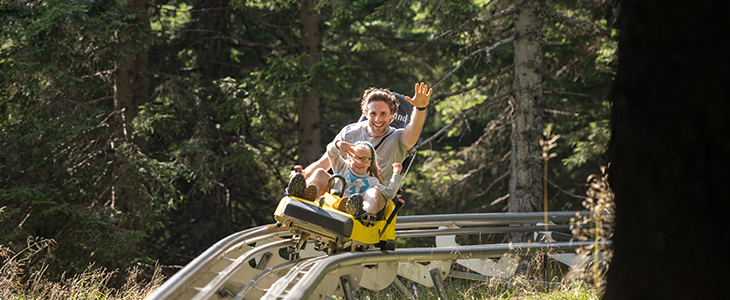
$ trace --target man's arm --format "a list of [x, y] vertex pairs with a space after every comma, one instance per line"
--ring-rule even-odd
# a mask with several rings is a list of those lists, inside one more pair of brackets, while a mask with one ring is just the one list
[[320, 168], [326, 171], [328, 171], [331, 167], [327, 152], [325, 152], [320, 159], [311, 164], [304, 169], [304, 172], [305, 176], [309, 177], [315, 170]]
[[406, 96], [406, 100], [410, 102], [414, 106], [410, 121], [405, 128], [401, 139], [407, 151], [409, 151], [417, 142], [424, 125], [426, 116], [426, 108], [430, 100], [430, 96], [433, 90], [428, 88], [428, 87], [425, 83], [415, 84], [415, 95], [413, 98]]

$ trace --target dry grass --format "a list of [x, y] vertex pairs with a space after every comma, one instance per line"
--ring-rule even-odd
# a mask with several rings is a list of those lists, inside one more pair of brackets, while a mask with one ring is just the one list
[[45, 276], [46, 266], [31, 272], [26, 271], [26, 263], [37, 254], [56, 242], [51, 239], [28, 239], [26, 248], [16, 252], [7, 247], [0, 245], [0, 292], [0, 300], [11, 299], [33, 299], [56, 300], [79, 299], [143, 299], [162, 284], [161, 268], [156, 267], [151, 276], [145, 276], [141, 270], [135, 267], [127, 270], [125, 283], [118, 289], [108, 287], [110, 279], [116, 275], [117, 271], [109, 271], [103, 268], [95, 268], [92, 264], [85, 271], [70, 278], [62, 278], [57, 282], [48, 280]]
[[590, 186], [586, 193], [588, 197], [583, 203], [584, 207], [591, 211], [591, 215], [581, 218], [574, 219], [573, 235], [595, 242], [592, 246], [583, 248], [578, 250], [577, 254], [583, 257], [584, 265], [568, 274], [568, 279], [576, 280], [583, 280], [593, 285], [595, 289], [602, 292], [605, 287], [605, 275], [608, 270], [610, 260], [613, 252], [600, 244], [602, 242], [609, 241], [613, 235], [613, 229], [614, 217], [611, 213], [614, 209], [614, 195], [608, 181], [608, 170], [609, 166], [601, 167], [601, 174], [596, 174], [589, 176], [587, 180]]
[[[583, 266], [561, 276], [553, 277], [549, 275], [539, 279], [557, 284], [557, 287], [545, 288], [529, 284], [527, 279], [512, 278], [510, 282], [478, 282], [449, 278], [445, 283], [447, 296], [451, 299], [534, 299], [587, 300], [600, 299], [605, 283], [605, 275], [611, 255], [611, 251], [600, 246], [598, 242], [609, 240], [613, 233], [611, 226], [613, 222], [612, 216], [601, 213], [613, 210], [613, 194], [608, 183], [607, 167], [603, 167], [600, 175], [591, 175], [588, 179], [590, 186], [584, 206], [594, 213], [585, 218], [574, 219], [575, 225], [573, 234], [585, 240], [595, 241], [594, 246], [582, 249], [577, 253], [586, 258]], [[33, 240], [28, 239], [28, 247], [16, 253], [0, 244], [0, 257], [3, 263], [0, 267], [0, 300], [11, 299], [45, 299], [49, 300], [64, 299], [143, 299], [162, 284], [161, 268], [156, 267], [151, 276], [145, 276], [139, 268], [127, 269], [126, 282], [121, 288], [117, 289], [107, 287], [110, 280], [117, 272], [89, 266], [86, 271], [70, 278], [52, 282], [44, 278], [44, 268], [31, 274], [23, 274], [25, 262], [32, 256], [56, 242], [52, 240], [39, 239]], [[357, 289], [361, 299], [404, 299], [392, 286], [380, 292], [374, 292]], [[439, 299], [437, 292], [432, 288], [427, 288], [417, 285], [410, 285], [414, 293], [418, 293], [420, 299]], [[549, 264], [543, 255], [534, 255], [534, 269], [545, 269]]]
[[[90, 266], [86, 271], [71, 278], [63, 279], [57, 282], [52, 282], [44, 278], [44, 269], [27, 276], [28, 281], [24, 280], [26, 276], [22, 273], [6, 272], [0, 280], [0, 299], [42, 299], [46, 300], [87, 299], [143, 299], [162, 284], [162, 277], [158, 267], [149, 279], [142, 279], [142, 271], [135, 267], [127, 270], [125, 285], [118, 289], [107, 287], [110, 279], [115, 275], [117, 271], [108, 271], [103, 268], [94, 268]], [[6, 269], [17, 269], [12, 266]], [[9, 265], [5, 263], [4, 268]]]

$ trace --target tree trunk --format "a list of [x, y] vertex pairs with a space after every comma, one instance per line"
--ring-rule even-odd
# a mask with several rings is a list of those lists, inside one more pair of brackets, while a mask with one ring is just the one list
[[[132, 142], [141, 152], [146, 152], [147, 146], [144, 136], [140, 135], [133, 137], [134, 129], [132, 125], [132, 121], [138, 113], [140, 105], [144, 104], [148, 101], [149, 83], [148, 52], [138, 43], [142, 40], [137, 32], [129, 32], [121, 31], [116, 33], [120, 46], [120, 52], [128, 55], [120, 57], [116, 64], [114, 75], [114, 108], [120, 117], [115, 129], [116, 140], [125, 143]], [[112, 205], [117, 209], [123, 212], [128, 212], [133, 205], [134, 198], [134, 192], [124, 186], [133, 179], [128, 177], [121, 170], [121, 165], [127, 160], [126, 155], [121, 154], [114, 168], [115, 184]], [[143, 23], [144, 28], [149, 28], [149, 18], [147, 14], [148, 0], [132, 0], [127, 3], [128, 6], [139, 11], [138, 19]]]
[[[310, 163], [320, 158], [323, 151], [320, 145], [320, 118], [319, 107], [320, 101], [318, 95], [316, 86], [312, 86], [310, 92], [299, 95], [298, 105], [299, 127], [298, 163], [305, 165]], [[322, 60], [322, 56], [321, 47], [323, 34], [320, 25], [320, 16], [314, 9], [315, 0], [303, 0], [300, 13], [301, 25], [301, 45], [305, 53], [309, 55], [310, 59], [307, 65], [310, 67]]]
[[192, 16], [195, 21], [196, 32], [198, 36], [196, 46], [198, 54], [197, 65], [198, 74], [205, 79], [217, 79], [235, 75], [241, 69], [238, 67], [234, 67], [230, 60], [230, 48], [228, 36], [230, 35], [230, 13], [228, 0], [198, 0], [195, 6], [197, 8], [192, 12]]
[[611, 164], [609, 180], [615, 195], [616, 211], [616, 226], [613, 240], [614, 254], [608, 273], [605, 299], [722, 299], [727, 297], [726, 284], [730, 278], [729, 263], [722, 245], [730, 236], [730, 226], [727, 219], [730, 203], [727, 189], [728, 159], [730, 152], [730, 71], [729, 47], [725, 40], [730, 28], [730, 2], [725, 0], [681, 1], [648, 0], [644, 1], [622, 1], [620, 17], [619, 66], [613, 93], [613, 136], [610, 147]]
[[[509, 208], [509, 212], [525, 212], [541, 210], [542, 184], [542, 172], [541, 149], [539, 142], [542, 136], [542, 99], [541, 76], [542, 67], [541, 42], [542, 38], [541, 27], [541, 19], [536, 10], [539, 4], [538, 0], [516, 0], [515, 4], [520, 10], [515, 16], [515, 25], [516, 35], [514, 43], [514, 58], [515, 64], [513, 114], [513, 119], [511, 137], [511, 168]], [[523, 234], [513, 234], [510, 239], [515, 242], [521, 242], [527, 237]]]

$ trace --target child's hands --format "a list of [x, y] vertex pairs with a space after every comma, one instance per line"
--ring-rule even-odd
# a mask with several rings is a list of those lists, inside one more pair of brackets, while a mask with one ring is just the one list
[[400, 163], [393, 163], [393, 170], [394, 174], [400, 174], [400, 173], [402, 169], [402, 164]]
[[340, 142], [336, 144], [338, 145], [341, 152], [345, 153], [351, 157], [352, 157], [356, 156], [356, 152], [353, 146], [355, 145], [342, 141], [338, 141]]

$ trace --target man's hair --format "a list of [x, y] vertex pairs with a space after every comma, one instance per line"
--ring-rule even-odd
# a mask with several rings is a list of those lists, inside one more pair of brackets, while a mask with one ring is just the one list
[[367, 116], [368, 106], [371, 102], [379, 101], [383, 101], [389, 106], [391, 114], [395, 115], [397, 112], [399, 103], [394, 95], [387, 89], [380, 89], [372, 87], [364, 92], [361, 103], [361, 108], [363, 115]]

